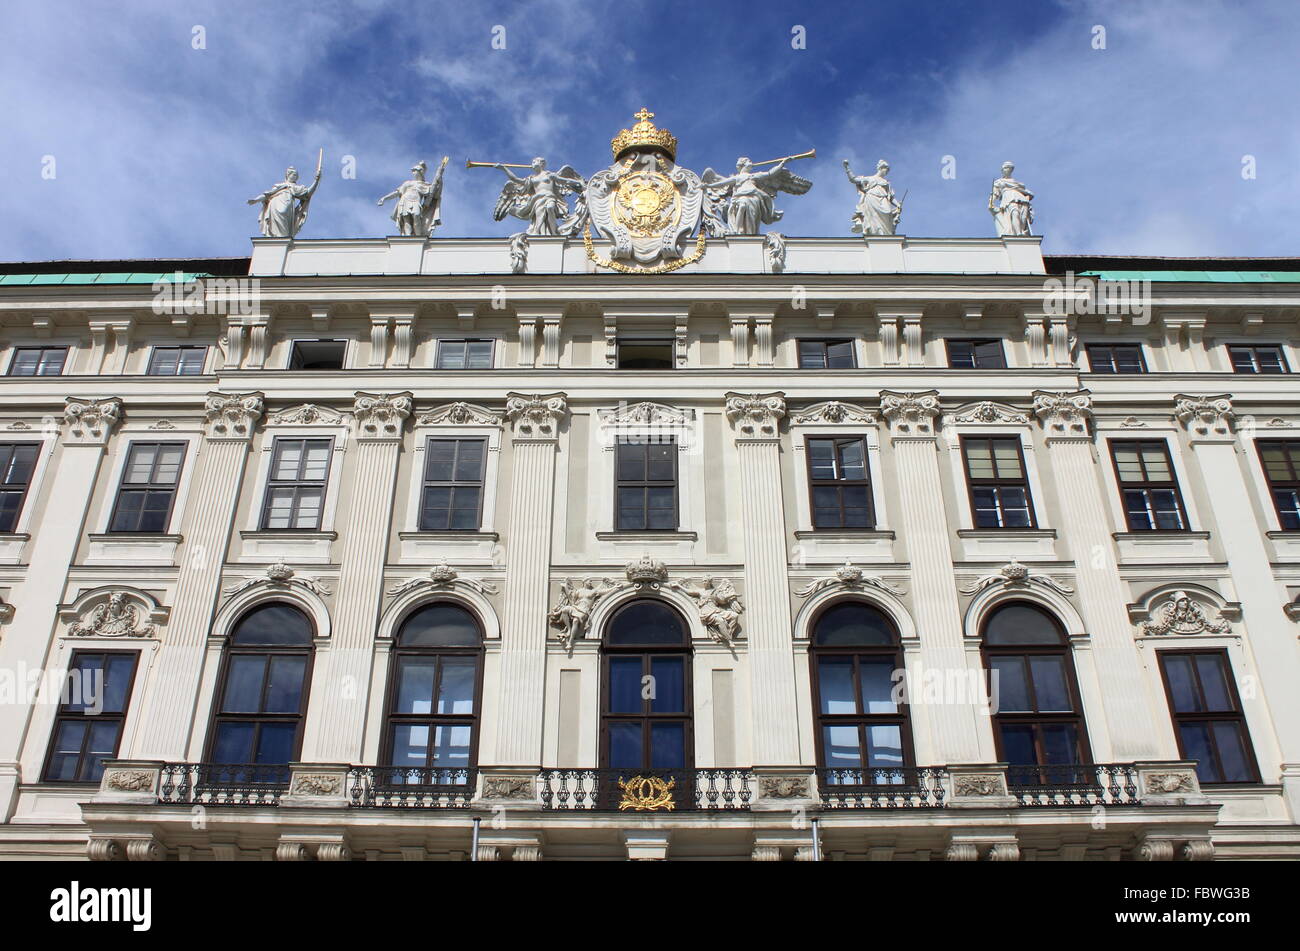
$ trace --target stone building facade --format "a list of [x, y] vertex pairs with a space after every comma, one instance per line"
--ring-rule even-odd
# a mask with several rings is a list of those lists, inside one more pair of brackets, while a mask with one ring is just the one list
[[[672, 275], [597, 273], [576, 241], [533, 236], [524, 273], [512, 272], [509, 242], [495, 239], [255, 240], [251, 259], [5, 265], [0, 280], [0, 670], [10, 683], [0, 719], [0, 856], [111, 859], [1211, 859], [1300, 856], [1300, 392], [1300, 262], [1043, 257], [1037, 239], [785, 239], [778, 260], [759, 238], [727, 237]], [[1129, 311], [1090, 298], [1089, 279], [1136, 289]]]

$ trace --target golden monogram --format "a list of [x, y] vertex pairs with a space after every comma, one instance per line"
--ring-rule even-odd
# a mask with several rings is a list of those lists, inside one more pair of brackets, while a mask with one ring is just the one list
[[675, 785], [675, 779], [671, 779], [666, 782], [658, 777], [636, 776], [627, 781], [619, 779], [619, 786], [624, 791], [618, 810], [652, 811], [665, 810], [670, 811], [676, 809], [672, 790]]

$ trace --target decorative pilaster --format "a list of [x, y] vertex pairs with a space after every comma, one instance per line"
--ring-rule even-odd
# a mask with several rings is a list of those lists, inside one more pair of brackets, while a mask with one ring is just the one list
[[924, 347], [922, 331], [922, 318], [920, 313], [907, 315], [903, 319], [903, 334], [907, 366], [924, 366]]
[[1030, 367], [1040, 367], [1048, 365], [1046, 346], [1046, 319], [1041, 313], [1025, 313], [1023, 317], [1025, 332], [1025, 339], [1029, 354]]
[[[887, 421], [895, 463], [896, 478], [901, 490], [901, 523], [899, 537], [906, 540], [913, 581], [911, 588], [917, 627], [922, 633], [919, 654], [923, 669], [965, 673], [967, 665], [960, 612], [955, 585], [947, 514], [944, 505], [935, 424], [942, 409], [937, 391], [918, 392], [881, 391], [880, 415]], [[979, 762], [981, 753], [976, 710], [972, 703], [930, 704], [926, 709], [930, 723], [931, 762], [950, 764]]]
[[391, 320], [389, 316], [371, 314], [370, 341], [370, 352], [369, 367], [374, 368], [383, 368], [386, 364], [389, 329]]
[[505, 576], [498, 701], [499, 730], [494, 765], [534, 767], [541, 764], [546, 660], [548, 601], [556, 455], [560, 428], [568, 412], [566, 394], [531, 395], [509, 392], [504, 413], [512, 426], [512, 458], [510, 524], [512, 545]]
[[879, 322], [879, 335], [882, 352], [882, 361], [885, 366], [896, 366], [900, 363], [899, 340], [899, 319], [894, 317], [880, 317]]
[[394, 320], [394, 344], [391, 364], [394, 368], [403, 369], [409, 368], [412, 355], [414, 316], [396, 316]]
[[184, 540], [178, 554], [179, 572], [167, 636], [160, 646], [140, 716], [140, 729], [133, 753], [136, 758], [176, 761], [199, 756], [201, 751], [186, 749], [193, 723], [189, 715], [199, 690], [207, 640], [218, 604], [224, 557], [230, 539], [245, 472], [250, 442], [265, 409], [262, 392], [227, 393], [209, 392], [204, 405], [205, 443], [195, 462], [194, 484], [211, 490], [193, 493], [181, 527]]
[[270, 319], [267, 315], [258, 315], [246, 319], [249, 337], [249, 348], [247, 362], [247, 367], [251, 369], [260, 369], [264, 367], [267, 354], [267, 347]]
[[1033, 411], [1043, 428], [1062, 521], [1061, 533], [1077, 566], [1078, 605], [1090, 639], [1091, 652], [1106, 699], [1101, 712], [1092, 714], [1093, 756], [1105, 756], [1098, 748], [1099, 721], [1103, 716], [1112, 750], [1107, 759], [1126, 761], [1153, 757], [1157, 752], [1157, 739], [1146, 704], [1147, 691], [1125, 606], [1126, 591], [1118, 570], [1114, 541], [1110, 534], [1110, 518], [1096, 460], [1091, 428], [1092, 402], [1089, 390], [1062, 392], [1033, 391]]
[[[1231, 579], [1239, 600], [1261, 686], [1270, 710], [1283, 765], [1300, 762], [1300, 696], [1294, 686], [1300, 682], [1300, 663], [1295, 650], [1295, 625], [1286, 616], [1287, 591], [1275, 578], [1269, 544], [1251, 504], [1254, 489], [1246, 477], [1233, 432], [1235, 413], [1229, 394], [1200, 396], [1179, 394], [1175, 397], [1174, 416], [1187, 431], [1188, 440], [1205, 484], [1213, 488], [1214, 508], [1203, 516], [1214, 519], [1213, 530], [1222, 544]], [[1283, 768], [1280, 779], [1294, 815], [1300, 815], [1300, 775]], [[1278, 775], [1263, 775], [1264, 783], [1279, 782]]]
[[[122, 403], [117, 399], [91, 399], [67, 398], [63, 415], [64, 428], [45, 491], [52, 511], [43, 519], [39, 532], [33, 533], [27, 570], [21, 582], [13, 586], [8, 599], [21, 606], [0, 645], [0, 671], [46, 670], [68, 570], [84, 529], [87, 512], [109, 438], [123, 416]], [[18, 775], [18, 758], [34, 705], [11, 705], [0, 719], [0, 823], [12, 816], [18, 782], [37, 782], [39, 777]], [[51, 697], [42, 696], [39, 702], [52, 703]]]
[[744, 544], [744, 578], [748, 609], [748, 654], [751, 685], [753, 728], [753, 764], [756, 768], [794, 766], [801, 762], [798, 729], [798, 703], [794, 688], [789, 591], [782, 498], [779, 423], [787, 411], [783, 392], [760, 394], [726, 393], [725, 411], [734, 431], [740, 478], [736, 493], [739, 500]]
[[517, 362], [520, 367], [534, 367], [536, 359], [536, 346], [535, 339], [537, 318], [532, 316], [520, 316], [518, 320], [519, 324], [518, 330], [519, 336], [518, 355]]
[[374, 639], [383, 597], [383, 572], [389, 540], [397, 470], [404, 427], [413, 407], [411, 393], [380, 394], [357, 391], [353, 408], [355, 460], [351, 467], [356, 476], [346, 514], [341, 544], [340, 567], [331, 644], [317, 655], [302, 754], [303, 761], [319, 763], [360, 763], [375, 643]]
[[771, 367], [774, 363], [773, 318], [769, 316], [754, 317], [755, 347], [755, 364], [760, 367]]
[[732, 316], [730, 320], [730, 330], [733, 353], [733, 366], [742, 367], [749, 365], [749, 317]]
[[562, 317], [558, 315], [543, 317], [543, 329], [542, 366], [552, 368], [559, 366], [561, 347], [561, 333]]

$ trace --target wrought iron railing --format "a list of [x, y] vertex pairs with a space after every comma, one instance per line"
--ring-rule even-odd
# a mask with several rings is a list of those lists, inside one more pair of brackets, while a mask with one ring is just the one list
[[946, 793], [944, 783], [946, 772], [942, 767], [877, 767], [861, 769], [823, 769], [818, 771], [818, 784], [821, 803], [828, 808], [938, 808], [943, 806]]
[[1042, 766], [1010, 766], [1007, 772], [1008, 789], [1021, 806], [1032, 807], [1114, 805], [1140, 805], [1136, 768], [1131, 764], [1065, 764]]
[[540, 784], [542, 808], [549, 810], [596, 810], [632, 813], [731, 810], [749, 809], [752, 796], [750, 771], [742, 769], [557, 769], [543, 771]]
[[207, 805], [254, 806], [276, 806], [288, 787], [291, 770], [283, 765], [187, 763], [167, 763], [160, 769], [159, 802]]
[[363, 766], [349, 768], [347, 785], [350, 804], [357, 807], [466, 808], [475, 795], [477, 773], [474, 769]]

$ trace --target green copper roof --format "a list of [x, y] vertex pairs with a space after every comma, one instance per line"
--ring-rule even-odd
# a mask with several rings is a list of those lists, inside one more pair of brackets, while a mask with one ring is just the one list
[[1108, 281], [1150, 281], [1154, 283], [1169, 282], [1202, 282], [1247, 283], [1300, 283], [1300, 272], [1270, 271], [1123, 270], [1081, 271], [1081, 275]]
[[212, 274], [191, 272], [173, 272], [110, 272], [86, 273], [17, 274], [0, 275], [0, 286], [31, 285], [63, 285], [144, 284], [151, 285], [157, 282], [173, 282], [186, 283], [201, 278], [211, 278]]

